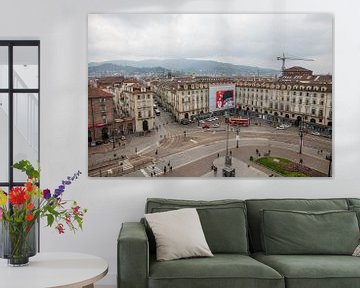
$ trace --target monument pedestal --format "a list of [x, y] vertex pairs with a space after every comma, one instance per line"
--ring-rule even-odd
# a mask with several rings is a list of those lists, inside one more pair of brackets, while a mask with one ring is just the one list
[[222, 170], [222, 176], [225, 177], [235, 177], [235, 168], [233, 168], [230, 166], [225, 166]]

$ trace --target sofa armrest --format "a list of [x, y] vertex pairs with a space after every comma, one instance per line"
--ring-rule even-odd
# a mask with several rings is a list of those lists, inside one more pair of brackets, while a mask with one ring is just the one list
[[117, 258], [118, 288], [146, 288], [148, 285], [149, 263], [149, 248], [148, 239], [146, 234], [144, 225], [140, 223], [123, 223], [119, 235], [117, 245], [117, 251], [118, 253]]

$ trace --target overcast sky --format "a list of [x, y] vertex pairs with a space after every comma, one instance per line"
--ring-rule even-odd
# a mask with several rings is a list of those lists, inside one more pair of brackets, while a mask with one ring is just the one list
[[331, 14], [90, 14], [88, 18], [88, 62], [96, 62], [110, 60], [133, 60], [173, 58], [207, 59], [236, 64], [280, 69], [282, 62], [276, 60], [276, 56], [281, 56], [283, 52], [290, 57], [314, 59], [316, 61], [286, 61], [286, 67], [301, 66], [312, 70], [316, 73], [333, 73], [333, 18]]

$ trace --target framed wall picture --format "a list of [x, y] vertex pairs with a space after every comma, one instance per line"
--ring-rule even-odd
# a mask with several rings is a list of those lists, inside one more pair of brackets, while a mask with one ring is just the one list
[[332, 85], [333, 63], [333, 16], [329, 14], [90, 14], [88, 18], [88, 172], [91, 177], [159, 177], [332, 177], [332, 116], [333, 104]]

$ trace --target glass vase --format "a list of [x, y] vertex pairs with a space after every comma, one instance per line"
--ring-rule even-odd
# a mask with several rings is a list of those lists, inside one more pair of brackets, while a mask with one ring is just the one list
[[37, 250], [36, 239], [36, 223], [30, 227], [28, 222], [14, 222], [0, 221], [1, 229], [0, 257], [8, 260], [8, 266], [23, 266], [28, 265], [29, 261], [29, 257], [36, 255]]

